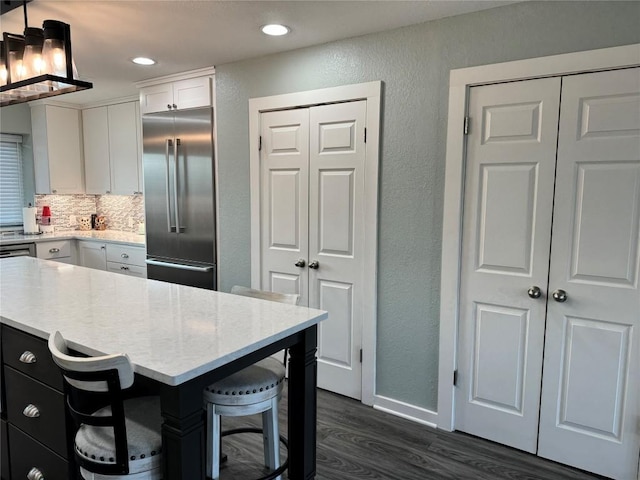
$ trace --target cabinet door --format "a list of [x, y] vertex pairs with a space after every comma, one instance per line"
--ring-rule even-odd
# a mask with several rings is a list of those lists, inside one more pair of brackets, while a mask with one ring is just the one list
[[140, 161], [140, 154], [138, 142], [139, 131], [138, 111], [136, 101], [108, 106], [108, 119], [109, 133], [108, 142], [110, 155], [111, 177], [111, 193], [122, 195], [131, 195], [140, 191], [138, 173], [138, 165]]
[[209, 77], [200, 77], [173, 82], [173, 103], [177, 109], [182, 109], [207, 106], [211, 106], [211, 82]]
[[101, 270], [107, 270], [106, 261], [106, 245], [102, 243], [86, 241], [80, 241], [78, 245], [79, 265], [90, 268]]
[[110, 158], [109, 131], [107, 107], [97, 107], [83, 110], [82, 115], [83, 123], [84, 145], [85, 178], [86, 194], [101, 194], [110, 193], [111, 189], [110, 167]]
[[32, 109], [32, 125], [34, 157], [34, 164], [36, 180], [36, 193], [73, 194], [84, 193], [84, 171], [81, 136], [80, 112], [76, 109], [47, 105], [40, 105]]
[[167, 83], [143, 88], [140, 91], [140, 113], [143, 114], [166, 111], [170, 110], [173, 103], [173, 89], [171, 83]]
[[83, 168], [80, 113], [77, 109], [47, 106], [47, 135], [48, 139], [51, 192], [61, 194], [84, 193]]

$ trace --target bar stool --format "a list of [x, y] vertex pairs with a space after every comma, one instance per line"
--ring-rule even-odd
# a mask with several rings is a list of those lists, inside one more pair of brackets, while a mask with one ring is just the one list
[[[258, 432], [263, 433], [264, 457], [265, 466], [273, 471], [258, 480], [280, 479], [288, 464], [288, 459], [280, 466], [280, 441], [286, 444], [286, 439], [279, 434], [278, 419], [278, 403], [281, 398], [285, 376], [285, 365], [276, 359], [269, 357], [207, 387], [203, 395], [204, 403], [207, 413], [207, 457], [206, 470], [208, 478], [215, 480], [220, 479], [220, 455], [221, 437], [237, 433]], [[233, 294], [295, 305], [299, 302], [299, 294], [282, 294], [251, 289], [235, 285], [230, 292]], [[221, 416], [244, 416], [262, 413], [262, 429], [245, 428], [221, 432]]]
[[[127, 355], [119, 354], [85, 358], [70, 356], [65, 339], [58, 331], [49, 336], [48, 346], [54, 361], [61, 368], [65, 382], [65, 395], [69, 414], [79, 426], [75, 436], [74, 449], [76, 459], [82, 478], [86, 480], [158, 480], [162, 479], [161, 432], [160, 397], [151, 396], [123, 399], [123, 390], [131, 387], [134, 381], [133, 367]], [[90, 395], [93, 403], [97, 397], [105, 407], [95, 410], [86, 406]]]

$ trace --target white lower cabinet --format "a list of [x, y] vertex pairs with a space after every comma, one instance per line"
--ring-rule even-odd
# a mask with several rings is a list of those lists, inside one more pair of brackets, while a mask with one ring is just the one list
[[88, 240], [78, 240], [78, 264], [85, 267], [108, 271], [137, 277], [146, 278], [146, 251], [144, 247], [140, 246], [125, 245], [118, 243], [87, 241]]
[[139, 277], [146, 278], [146, 262], [145, 264], [146, 253], [145, 248], [118, 244], [107, 244], [106, 254], [107, 256], [107, 270], [116, 273]]
[[107, 270], [106, 253], [106, 244], [101, 242], [87, 241], [78, 241], [78, 265], [99, 270]]

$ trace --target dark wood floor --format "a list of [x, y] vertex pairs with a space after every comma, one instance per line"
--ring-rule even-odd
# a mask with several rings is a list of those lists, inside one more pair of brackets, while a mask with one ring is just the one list
[[[392, 480], [461, 479], [493, 480], [498, 479], [521, 480], [585, 479], [602, 478], [524, 453], [513, 449], [457, 432], [451, 433], [433, 429], [371, 408], [351, 399], [318, 390], [317, 480], [377, 479]], [[244, 480], [257, 478], [265, 472], [261, 469], [262, 453], [262, 438], [256, 434], [239, 434], [223, 439], [223, 451], [229, 458], [221, 471], [221, 480]], [[245, 426], [260, 426], [260, 417], [223, 418], [223, 429]], [[286, 434], [286, 392], [281, 404], [281, 427]]]

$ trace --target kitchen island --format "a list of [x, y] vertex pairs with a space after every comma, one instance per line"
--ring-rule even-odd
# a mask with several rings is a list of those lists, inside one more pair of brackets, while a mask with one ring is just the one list
[[74, 350], [87, 355], [122, 353], [128, 354], [137, 373], [157, 383], [161, 398], [164, 476], [166, 480], [204, 480], [204, 456], [205, 430], [201, 392], [205, 386], [284, 348], [290, 348], [289, 379], [289, 479], [310, 479], [315, 477], [316, 360], [317, 324], [327, 317], [327, 312], [150, 280], [127, 277], [106, 272], [26, 257], [4, 259], [0, 264], [0, 320], [4, 329], [9, 327], [45, 340], [52, 331], [59, 330]]

